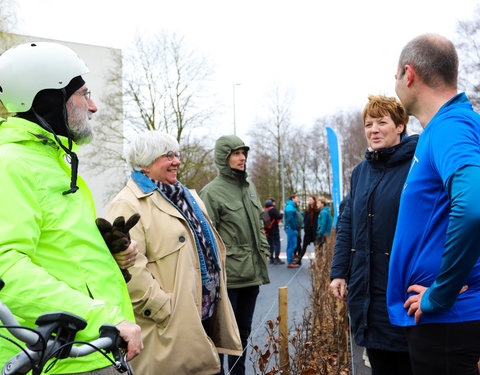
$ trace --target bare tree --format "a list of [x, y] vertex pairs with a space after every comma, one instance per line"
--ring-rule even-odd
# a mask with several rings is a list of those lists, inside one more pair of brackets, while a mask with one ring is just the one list
[[291, 92], [287, 90], [283, 90], [277, 86], [271, 92], [267, 98], [267, 106], [269, 114], [267, 118], [256, 123], [251, 130], [251, 151], [249, 157], [251, 165], [249, 168], [251, 177], [257, 187], [259, 195], [263, 199], [270, 197], [274, 197], [278, 202], [282, 202], [282, 163], [285, 171], [289, 170], [287, 156], [289, 152], [287, 148], [287, 135], [291, 129], [290, 116], [291, 106], [293, 99]]
[[307, 146], [308, 146], [308, 136], [305, 127], [292, 127], [285, 135], [284, 140], [284, 144], [282, 148], [285, 161], [285, 184], [286, 196], [290, 195], [294, 193], [298, 194], [300, 199], [300, 205], [302, 205], [306, 202], [307, 196], [311, 191], [310, 176], [310, 171], [308, 168], [308, 158], [309, 154]]
[[350, 177], [354, 167], [363, 160], [365, 150], [367, 146], [361, 114], [358, 110], [351, 110], [337, 113], [317, 119], [313, 127], [314, 141], [312, 146], [315, 154], [319, 156], [310, 161], [310, 167], [316, 181], [319, 185], [319, 191], [327, 195], [331, 195], [332, 176], [330, 156], [326, 135], [326, 126], [333, 128], [339, 138], [342, 150], [343, 174], [343, 189], [342, 196], [345, 196], [349, 190]]
[[[16, 4], [13, 0], [0, 0], [0, 55], [2, 53], [13, 45], [15, 41], [15, 36], [11, 33], [15, 24], [17, 23], [17, 19]], [[3, 118], [7, 117], [9, 114], [0, 102], [0, 117]]]
[[0, 0], [0, 20], [1, 18], [0, 27], [0, 39], [1, 43], [0, 48], [0, 54], [10, 46], [8, 42], [11, 38], [11, 34], [9, 34], [13, 32], [13, 29], [17, 22], [17, 17], [16, 4], [14, 0]]
[[312, 179], [313, 190], [322, 195], [331, 195], [331, 170], [330, 157], [326, 132], [326, 126], [330, 125], [328, 117], [326, 118], [321, 118], [316, 120], [311, 131], [310, 130], [311, 135], [308, 139], [309, 158], [308, 162], [311, 173]]
[[[93, 147], [96, 157], [89, 157], [91, 167], [101, 171], [109, 170], [112, 165], [124, 164], [123, 145], [127, 145], [134, 134], [148, 130], [162, 130], [176, 137], [182, 148], [182, 163], [178, 176], [179, 180], [189, 187], [198, 188], [216, 174], [212, 161], [212, 149], [206, 146], [205, 138], [195, 137], [192, 131], [196, 128], [204, 126], [207, 119], [211, 117], [213, 110], [206, 102], [205, 97], [212, 70], [205, 59], [187, 46], [183, 39], [175, 34], [162, 33], [151, 37], [136, 37], [135, 45], [123, 59], [123, 70], [120, 64], [112, 69], [109, 80], [110, 91], [102, 99], [106, 109], [100, 117], [101, 126], [96, 130], [95, 144], [102, 147]], [[123, 102], [117, 103], [116, 99], [123, 91]], [[100, 149], [102, 154], [98, 155]]]
[[460, 63], [459, 78], [459, 85], [462, 90], [466, 91], [473, 106], [477, 111], [480, 110], [480, 6], [477, 6], [473, 14], [473, 19], [465, 20], [457, 22], [456, 37], [456, 45], [459, 56]]
[[257, 187], [261, 198], [266, 198], [270, 196], [280, 200], [282, 179], [280, 165], [282, 161], [280, 156], [284, 158], [283, 167], [286, 196], [295, 193], [300, 194], [302, 202], [306, 200], [307, 195], [314, 194], [331, 195], [331, 189], [332, 175], [329, 151], [326, 134], [326, 125], [334, 128], [339, 136], [342, 147], [344, 186], [343, 195], [348, 194], [350, 177], [352, 170], [363, 158], [367, 144], [364, 133], [361, 113], [357, 110], [346, 112], [342, 112], [317, 119], [312, 127], [294, 127], [290, 121], [290, 111], [291, 97], [276, 89], [270, 97], [270, 118], [261, 122], [257, 122], [251, 131], [252, 137], [252, 145], [249, 166], [250, 174]]
[[363, 120], [360, 111], [354, 111], [340, 113], [334, 118], [337, 122], [338, 126], [337, 130], [341, 137], [343, 166], [343, 176], [344, 186], [343, 197], [347, 194], [350, 188], [350, 178], [353, 170], [357, 164], [364, 160], [365, 151], [368, 145], [365, 135]]

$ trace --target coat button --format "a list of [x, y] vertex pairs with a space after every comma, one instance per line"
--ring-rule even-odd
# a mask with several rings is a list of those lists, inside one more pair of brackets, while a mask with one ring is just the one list
[[147, 316], [147, 317], [151, 315], [151, 311], [148, 309], [147, 309], [144, 311], [144, 315]]
[[180, 236], [179, 239], [179, 240], [181, 243], [185, 242], [185, 237], [184, 236]]

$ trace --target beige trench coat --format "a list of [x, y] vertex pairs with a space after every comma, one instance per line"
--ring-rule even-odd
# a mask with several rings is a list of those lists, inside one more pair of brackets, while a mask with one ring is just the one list
[[204, 204], [194, 190], [190, 191], [210, 224], [215, 238], [221, 266], [221, 300], [217, 301], [207, 336], [201, 321], [201, 305], [202, 289], [200, 267], [194, 236], [187, 222], [175, 207], [171, 204], [157, 191], [144, 193], [131, 178], [125, 187], [115, 198], [108, 208], [107, 219], [112, 220], [121, 215], [127, 218], [136, 211], [142, 216], [139, 222], [130, 232], [131, 238], [137, 242], [138, 254], [135, 265], [129, 270], [133, 277], [127, 285], [134, 309], [136, 321], [141, 327], [144, 348], [140, 355], [131, 362], [135, 375], [150, 375], [215, 374], [220, 371], [220, 363], [218, 353], [241, 355], [242, 347], [235, 318], [227, 295], [225, 265], [226, 250], [224, 244], [208, 218]]

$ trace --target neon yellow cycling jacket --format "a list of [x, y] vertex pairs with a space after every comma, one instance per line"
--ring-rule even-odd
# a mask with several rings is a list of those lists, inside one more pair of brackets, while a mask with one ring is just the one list
[[[133, 312], [125, 283], [117, 265], [105, 244], [95, 224], [95, 213], [92, 196], [84, 181], [80, 177], [77, 183], [80, 189], [74, 194], [63, 195], [62, 192], [69, 189], [71, 171], [64, 159], [65, 153], [54, 140], [53, 135], [36, 124], [20, 118], [11, 117], [0, 125], [0, 276], [5, 282], [5, 286], [0, 292], [0, 299], [10, 308], [21, 324], [33, 327], [38, 315], [53, 311], [68, 311], [87, 320], [88, 326], [77, 334], [77, 340], [91, 340], [97, 337], [99, 327], [104, 323], [117, 324], [124, 320], [134, 321]], [[96, 353], [85, 357], [60, 360], [49, 373], [57, 374], [85, 372], [111, 365], [104, 357]], [[4, 339], [0, 339], [0, 367], [19, 350]], [[66, 146], [67, 140], [63, 137], [59, 137]]]

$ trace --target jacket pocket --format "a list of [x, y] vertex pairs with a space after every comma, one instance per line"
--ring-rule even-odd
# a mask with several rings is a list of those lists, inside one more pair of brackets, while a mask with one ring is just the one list
[[225, 206], [224, 215], [225, 213], [225, 218], [222, 219], [225, 219], [230, 220], [234, 222], [237, 222], [239, 218], [239, 211], [244, 207], [242, 202], [232, 201], [233, 202], [228, 202]]
[[[151, 316], [150, 316], [153, 321], [163, 327], [167, 325], [169, 318], [171, 314], [171, 296], [169, 293], [165, 293], [163, 298], [159, 301], [157, 300], [155, 304], [152, 307]], [[144, 315], [147, 311], [149, 310], [144, 310]]]
[[161, 293], [162, 295], [155, 298], [147, 301], [143, 304], [134, 304], [135, 317], [138, 324], [142, 326], [144, 325], [148, 326], [154, 323], [158, 328], [163, 330], [168, 324], [172, 311], [172, 302], [170, 293]]
[[255, 279], [255, 272], [252, 255], [252, 251], [248, 245], [233, 245], [228, 248], [226, 260], [227, 282], [230, 283], [240, 282], [251, 281]]

